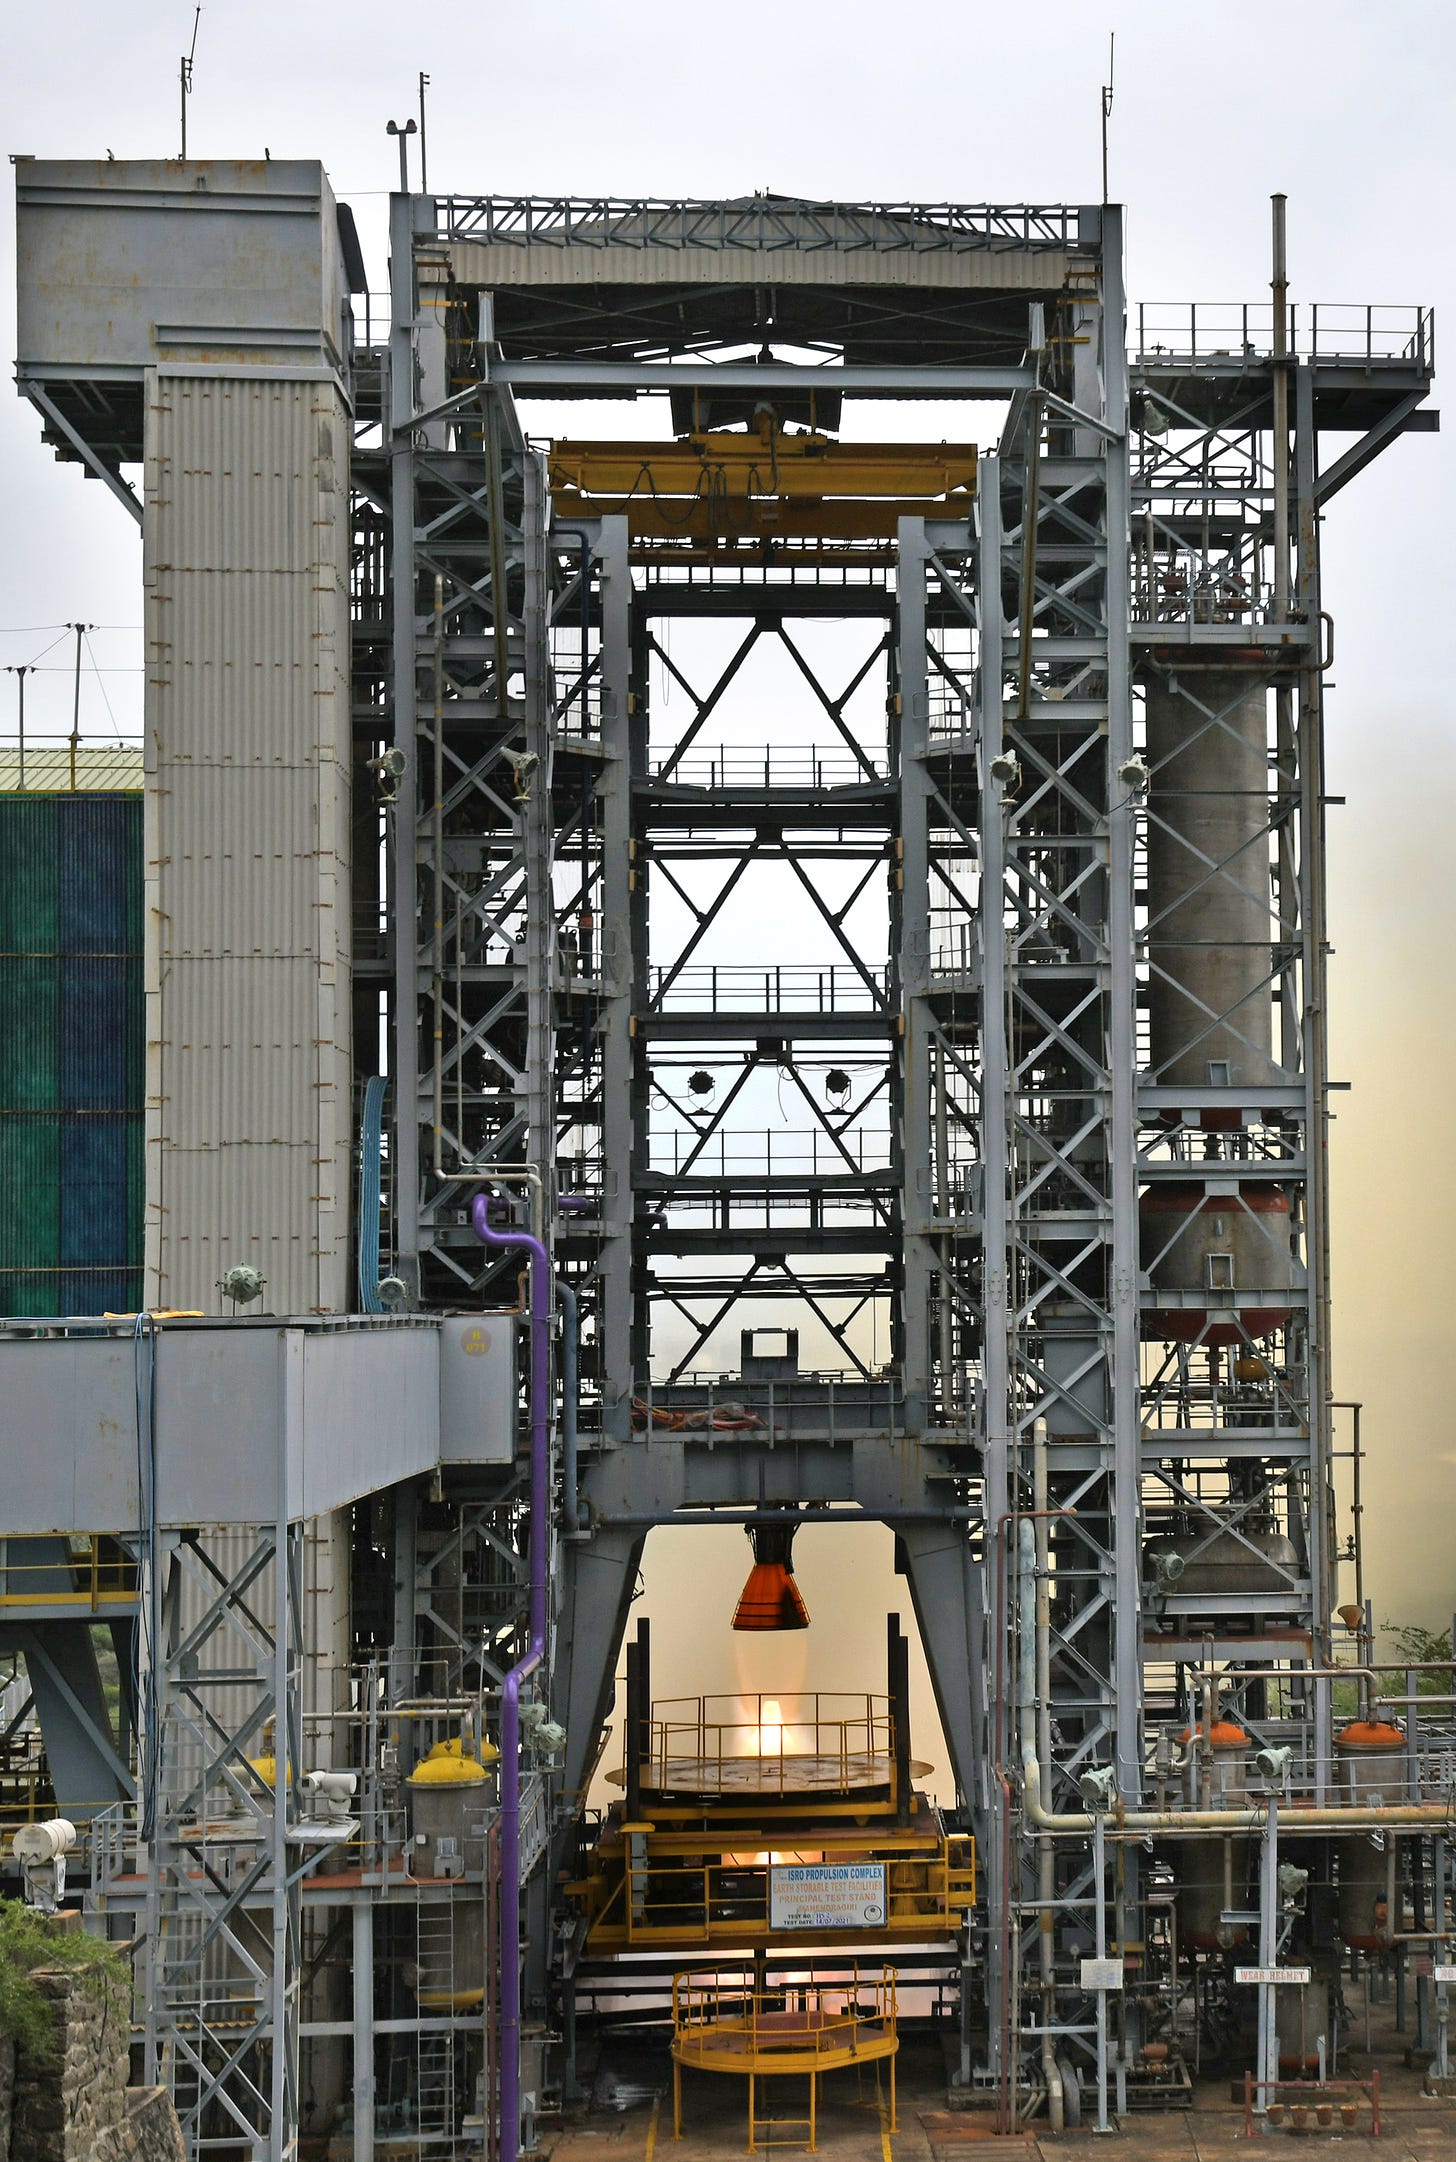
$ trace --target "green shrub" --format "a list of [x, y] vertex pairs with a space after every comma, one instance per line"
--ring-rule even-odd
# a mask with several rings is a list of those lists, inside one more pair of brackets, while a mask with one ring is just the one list
[[0, 2034], [13, 2036], [18, 2048], [37, 2058], [53, 2055], [57, 2040], [53, 2006], [32, 1981], [33, 1971], [42, 1968], [59, 1969], [75, 1976], [81, 1986], [100, 1998], [110, 1980], [129, 1985], [127, 1956], [111, 1944], [86, 1934], [61, 1931], [51, 1919], [13, 1900], [0, 1900]]
[[[1383, 1625], [1390, 1644], [1387, 1656], [1414, 1666], [1448, 1662], [1452, 1660], [1452, 1639], [1450, 1629], [1434, 1632], [1415, 1624], [1399, 1624], [1388, 1621]], [[1451, 1683], [1447, 1676], [1435, 1671], [1417, 1675], [1416, 1688], [1417, 1694], [1441, 1694], [1449, 1691]]]

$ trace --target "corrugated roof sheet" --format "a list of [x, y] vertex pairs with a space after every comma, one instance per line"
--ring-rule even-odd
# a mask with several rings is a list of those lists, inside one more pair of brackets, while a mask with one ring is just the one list
[[[23, 792], [29, 794], [119, 792], [140, 792], [143, 786], [143, 752], [140, 743], [81, 747], [77, 750], [73, 775], [71, 754], [68, 744], [27, 744], [24, 757]], [[0, 794], [22, 793], [22, 772], [18, 745], [7, 743], [0, 746]]]

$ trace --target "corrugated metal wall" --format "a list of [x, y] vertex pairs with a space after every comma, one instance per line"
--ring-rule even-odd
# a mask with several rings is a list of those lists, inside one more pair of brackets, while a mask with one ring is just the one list
[[230, 1264], [249, 1262], [267, 1279], [263, 1306], [281, 1314], [346, 1309], [351, 1098], [349, 948], [348, 416], [332, 381], [158, 371], [149, 400], [146, 497], [148, 977], [147, 1298], [157, 1304], [218, 1310], [217, 1281]]
[[14, 1316], [131, 1310], [140, 1298], [143, 1212], [142, 1128], [144, 1068], [142, 801], [133, 794], [0, 795], [0, 1313]]

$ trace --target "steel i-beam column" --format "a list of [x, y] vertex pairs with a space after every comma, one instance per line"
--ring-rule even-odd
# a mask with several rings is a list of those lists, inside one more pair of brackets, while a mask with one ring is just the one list
[[599, 546], [601, 722], [603, 754], [598, 799], [601, 853], [601, 999], [598, 1013], [602, 1066], [602, 1243], [600, 1305], [602, 1418], [605, 1439], [621, 1443], [631, 1439], [633, 1296], [632, 1276], [633, 1156], [634, 1149], [632, 1003], [634, 968], [631, 914], [633, 904], [632, 825], [632, 579], [626, 517], [614, 516], [602, 519]]
[[528, 767], [523, 813], [526, 889], [526, 1047], [527, 1161], [542, 1179], [543, 1235], [549, 1246], [555, 1213], [554, 1050], [555, 915], [553, 889], [554, 849], [553, 785], [554, 769], [549, 621], [550, 588], [546, 534], [547, 507], [544, 460], [538, 453], [528, 453], [524, 461], [524, 534], [525, 730]]
[[[1323, 683], [1317, 634], [1321, 621], [1321, 599], [1313, 361], [1295, 368], [1296, 592], [1311, 637], [1300, 674], [1296, 721], [1300, 779], [1302, 980], [1304, 988], [1302, 1028], [1305, 1148], [1307, 1157], [1305, 1255], [1308, 1280], [1307, 1401], [1311, 1441], [1309, 1512], [1310, 1619], [1317, 1660], [1328, 1665], [1331, 1658], [1330, 1623], [1333, 1571], [1330, 1547], [1331, 1432], [1329, 1162]], [[1332, 1709], [1329, 1683], [1315, 1683], [1317, 1799], [1324, 1800], [1332, 1746]]]
[[1104, 205], [1102, 240], [1102, 352], [1106, 541], [1108, 889], [1108, 1051], [1111, 1085], [1110, 1134], [1112, 1341], [1110, 1387], [1113, 1446], [1112, 1542], [1116, 1575], [1113, 1650], [1116, 1726], [1114, 1755], [1119, 1793], [1140, 1799], [1142, 1772], [1141, 1722], [1140, 1353], [1136, 1083], [1136, 984], [1133, 917], [1134, 804], [1122, 773], [1134, 750], [1129, 635], [1131, 612], [1127, 375], [1120, 208]]
[[[1003, 747], [1004, 625], [1002, 611], [1002, 536], [1000, 460], [992, 454], [979, 461], [976, 505], [976, 601], [979, 625], [975, 718], [981, 869], [976, 961], [979, 980], [983, 1347], [983, 1545], [991, 1623], [1004, 1640], [1010, 1617], [1009, 1567], [1006, 1540], [1010, 1495], [1010, 1296], [1008, 1190], [1008, 1052], [1006, 1015], [1005, 836], [1001, 789], [990, 768]], [[987, 1997], [990, 2010], [989, 2065], [1004, 2079], [1003, 2038], [1011, 2029], [1008, 2001], [1012, 1980], [1007, 1951], [1011, 1917], [1004, 1909], [1003, 1886], [1009, 1882], [1006, 1848], [1010, 1828], [996, 1790], [987, 1824], [992, 1836], [988, 1858]], [[995, 1789], [1010, 1775], [1010, 1724], [1004, 1691], [988, 1694], [987, 1741]]]
[[415, 461], [412, 421], [416, 408], [415, 197], [395, 193], [390, 201], [390, 269], [391, 315], [386, 394], [390, 446], [391, 552], [391, 681], [394, 747], [403, 759], [395, 803], [390, 871], [393, 937], [393, 1024], [391, 1037], [394, 1089], [393, 1167], [396, 1267], [413, 1300], [419, 1296], [419, 1200], [417, 908], [416, 833], [418, 786], [416, 728]]
[[[939, 1276], [932, 1234], [933, 1198], [931, 1170], [931, 1045], [928, 823], [930, 785], [925, 763], [929, 745], [926, 627], [927, 539], [922, 518], [899, 521], [897, 566], [899, 862], [892, 922], [896, 936], [893, 971], [899, 985], [904, 1033], [901, 1072], [903, 1279], [900, 1353], [906, 1431], [920, 1434], [936, 1420], [929, 1315]], [[948, 1359], [948, 1346], [939, 1347], [942, 1391]]]

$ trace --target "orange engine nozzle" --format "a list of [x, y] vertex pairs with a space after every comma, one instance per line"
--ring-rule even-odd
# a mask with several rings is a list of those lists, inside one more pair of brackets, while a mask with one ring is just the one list
[[734, 1612], [731, 1627], [736, 1631], [775, 1631], [801, 1629], [809, 1625], [808, 1611], [791, 1572], [783, 1562], [754, 1562]]
[[792, 1568], [793, 1524], [751, 1526], [748, 1533], [754, 1552], [754, 1562], [734, 1612], [731, 1626], [735, 1631], [762, 1632], [801, 1629], [809, 1625], [809, 1613], [794, 1579]]

